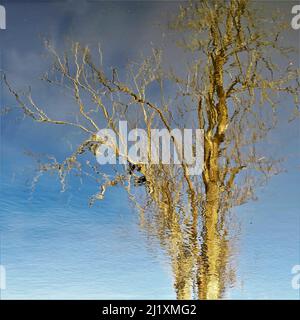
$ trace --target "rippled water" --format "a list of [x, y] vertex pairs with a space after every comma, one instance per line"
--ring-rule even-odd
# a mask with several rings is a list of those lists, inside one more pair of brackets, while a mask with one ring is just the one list
[[[28, 160], [19, 154], [25, 149], [36, 149], [40, 152], [59, 154], [57, 143], [66, 133], [60, 128], [50, 132], [28, 122], [26, 126], [20, 125], [19, 120], [23, 116], [17, 115], [18, 119], [6, 117], [1, 124], [1, 141], [6, 143], [0, 160], [6, 160], [1, 172], [0, 215], [0, 263], [7, 268], [7, 289], [0, 292], [2, 298], [71, 299], [132, 298], [175, 298], [175, 290], [173, 286], [172, 261], [168, 256], [173, 255], [173, 262], [177, 257], [176, 245], [170, 246], [168, 252], [160, 250], [160, 245], [155, 237], [147, 238], [147, 224], [140, 228], [139, 213], [131, 208], [124, 190], [116, 189], [101, 202], [97, 202], [93, 208], [88, 208], [88, 198], [96, 191], [86, 185], [80, 189], [73, 188], [61, 195], [56, 179], [50, 177], [44, 178], [32, 196], [24, 181], [32, 179], [31, 172], [15, 174]], [[113, 64], [124, 64], [133, 52], [135, 56], [144, 45], [161, 36], [161, 29], [150, 31], [150, 26], [163, 10], [145, 7], [131, 3], [124, 7], [118, 3], [90, 3], [85, 6], [85, 14], [81, 14], [82, 6], [68, 8], [69, 4], [44, 4], [33, 3], [23, 8], [20, 3], [7, 5], [11, 22], [6, 33], [4, 59], [6, 65], [0, 68], [10, 71], [14, 80], [27, 87], [29, 80], [36, 79], [47, 70], [38, 52], [41, 45], [40, 35], [51, 34], [58, 44], [75, 35], [77, 40], [97, 46], [100, 39], [105, 45], [105, 60]], [[234, 286], [228, 290], [226, 298], [299, 298], [299, 292], [291, 287], [291, 268], [300, 263], [299, 178], [299, 163], [294, 164], [289, 163], [290, 172], [276, 179], [269, 185], [266, 193], [262, 194], [258, 203], [251, 203], [236, 210], [237, 226], [241, 223], [241, 237], [233, 258], [237, 272]], [[279, 135], [283, 146], [289, 146], [283, 154], [299, 149], [299, 128], [295, 125], [284, 129]], [[61, 106], [69, 107], [47, 88], [46, 92], [35, 85], [35, 90], [52, 106], [61, 112]], [[170, 225], [163, 228], [164, 219], [157, 219], [155, 226], [162, 240], [170, 239]], [[174, 232], [173, 240], [180, 243], [180, 232]], [[189, 252], [190, 244], [183, 246], [181, 252]], [[16, 104], [6, 97], [5, 106]], [[190, 226], [185, 226], [184, 234], [190, 234]], [[168, 11], [172, 12], [173, 2], [168, 2]], [[176, 54], [172, 52], [171, 59], [176, 59]], [[26, 7], [27, 18], [22, 17]], [[136, 30], [140, 31], [140, 36], [136, 38]], [[177, 274], [182, 275], [182, 270], [177, 269]], [[186, 269], [194, 265], [189, 262]], [[155, 216], [150, 213], [150, 221]]]
[[44, 185], [37, 190], [31, 200], [29, 190], [24, 185], [1, 181], [1, 263], [6, 267], [7, 277], [7, 289], [1, 292], [1, 298], [5, 299], [10, 298], [18, 299], [31, 298], [39, 299], [82, 298], [100, 299], [109, 298], [120, 299], [149, 298], [157, 297], [166, 298], [174, 298], [170, 269], [165, 258], [159, 250], [147, 250], [147, 239], [139, 232], [137, 224], [137, 217], [129, 207], [126, 196], [120, 191], [115, 199], [110, 196], [104, 201], [92, 208], [88, 208], [87, 201], [89, 193], [83, 190], [69, 194], [59, 194], [58, 190]]
[[[1, 262], [7, 269], [7, 289], [1, 291], [1, 299], [71, 299], [105, 299], [175, 298], [170, 264], [153, 239], [147, 240], [144, 233], [140, 232], [137, 215], [130, 207], [125, 193], [119, 190], [117, 196], [112, 194], [92, 208], [88, 208], [87, 201], [89, 190], [72, 191], [61, 194], [53, 179], [46, 179], [31, 197], [29, 188], [25, 186], [23, 178], [13, 182], [7, 178], [1, 181]], [[275, 195], [280, 196], [277, 189], [279, 184], [274, 184], [273, 191], [266, 194], [263, 203], [256, 205], [255, 209], [250, 205], [241, 210], [240, 216], [244, 232], [236, 259], [239, 263], [238, 278], [234, 287], [228, 291], [227, 297], [236, 298], [278, 298], [287, 297], [298, 299], [299, 293], [290, 287], [291, 278], [290, 269], [299, 253], [299, 243], [296, 238], [299, 233], [299, 219], [292, 213], [298, 208], [291, 195], [288, 199], [290, 203], [289, 208], [284, 205], [272, 205], [271, 199]], [[273, 210], [273, 216], [267, 213]]]

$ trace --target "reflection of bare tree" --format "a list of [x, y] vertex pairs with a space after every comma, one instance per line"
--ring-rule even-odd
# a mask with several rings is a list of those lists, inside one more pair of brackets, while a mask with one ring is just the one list
[[[293, 51], [281, 43], [284, 26], [277, 21], [274, 29], [253, 10], [246, 0], [220, 1], [199, 1], [182, 8], [171, 26], [181, 38], [180, 45], [185, 51], [186, 60], [177, 71], [165, 71], [162, 51], [153, 50], [153, 55], [139, 64], [131, 64], [125, 82], [114, 68], [110, 75], [105, 74], [103, 64], [97, 65], [89, 49], [74, 43], [70, 54], [59, 55], [50, 44], [46, 44], [54, 59], [53, 71], [44, 78], [49, 84], [63, 86], [72, 94], [77, 106], [77, 121], [63, 121], [58, 113], [50, 116], [51, 112], [39, 106], [29, 93], [26, 97], [19, 95], [4, 78], [5, 82], [25, 113], [36, 121], [71, 126], [81, 130], [86, 137], [73, 154], [60, 163], [55, 160], [40, 165], [39, 172], [57, 170], [64, 186], [66, 176], [73, 171], [95, 179], [100, 184], [100, 190], [90, 201], [102, 199], [108, 187], [123, 185], [139, 210], [142, 228], [159, 239], [161, 245], [171, 258], [176, 292], [179, 299], [192, 298], [192, 289], [200, 300], [221, 298], [231, 277], [228, 264], [231, 248], [229, 214], [231, 208], [242, 204], [253, 198], [256, 185], [278, 171], [277, 162], [260, 152], [261, 143], [276, 124], [276, 113], [279, 105], [279, 98], [292, 96], [297, 107], [299, 86], [299, 71], [293, 66], [289, 56]], [[101, 141], [96, 136], [97, 131], [104, 125], [120, 135], [117, 123], [121, 119], [130, 120], [131, 127], [146, 128], [150, 140], [150, 129], [156, 127], [164, 128], [170, 132], [173, 127], [191, 127], [204, 129], [204, 169], [201, 176], [190, 176], [188, 167], [184, 162], [180, 165], [139, 165], [139, 171], [132, 168], [128, 171], [116, 167], [116, 175], [110, 176], [101, 172], [101, 168], [83, 156], [89, 153], [95, 154]], [[161, 93], [160, 98], [153, 99], [153, 91]], [[118, 145], [114, 146], [118, 155], [122, 154]], [[279, 56], [281, 60], [279, 66], [274, 63]], [[178, 141], [173, 137], [172, 142], [176, 148]], [[143, 200], [140, 186], [144, 187]]]

